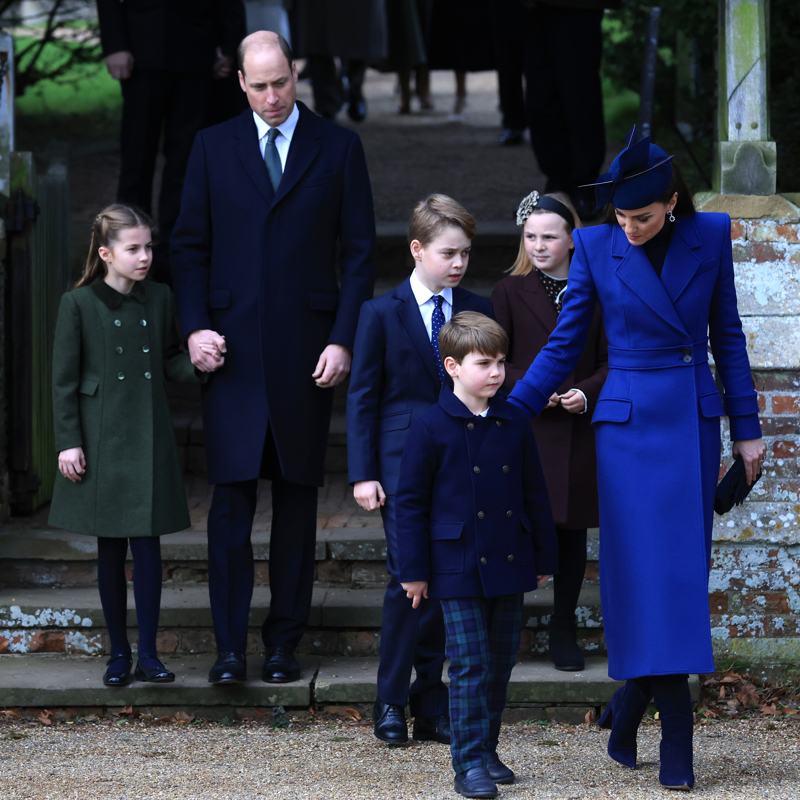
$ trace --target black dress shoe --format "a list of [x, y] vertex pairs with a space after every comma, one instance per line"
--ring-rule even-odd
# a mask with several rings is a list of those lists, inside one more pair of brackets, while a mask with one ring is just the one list
[[374, 734], [379, 740], [391, 744], [404, 744], [408, 742], [408, 732], [404, 707], [385, 703], [381, 699], [376, 699], [373, 709], [374, 729]]
[[246, 680], [246, 661], [244, 652], [232, 651], [219, 651], [217, 659], [209, 673], [208, 682], [214, 684], [225, 684], [238, 682], [242, 682]]
[[103, 677], [103, 684], [110, 687], [122, 687], [128, 685], [131, 681], [132, 657], [124, 655], [112, 655], [107, 662], [107, 669]]
[[489, 753], [486, 758], [486, 767], [490, 777], [496, 784], [512, 784], [515, 780], [515, 775], [513, 771], [499, 759], [496, 753]]
[[347, 111], [349, 118], [355, 122], [361, 122], [367, 117], [367, 106], [363, 95], [359, 92], [351, 92], [350, 93]]
[[562, 671], [582, 671], [585, 667], [585, 662], [576, 640], [576, 626], [555, 626], [551, 625], [549, 631], [549, 656], [556, 669]]
[[135, 677], [137, 681], [158, 683], [170, 683], [175, 681], [175, 674], [165, 668], [163, 664], [156, 658], [151, 656], [137, 662], [135, 673]]
[[516, 146], [524, 143], [524, 130], [510, 128], [502, 129], [499, 139], [501, 145], [508, 146]]
[[413, 732], [413, 739], [419, 741], [435, 741], [444, 744], [450, 744], [451, 740], [450, 725], [450, 720], [447, 715], [443, 714], [429, 717], [416, 717], [414, 721]]
[[293, 649], [286, 645], [275, 645], [268, 654], [262, 670], [262, 680], [269, 683], [287, 683], [299, 680], [301, 673], [300, 667], [294, 655]]
[[454, 786], [455, 791], [465, 797], [472, 798], [492, 798], [497, 797], [498, 792], [497, 787], [485, 767], [476, 767], [455, 775]]

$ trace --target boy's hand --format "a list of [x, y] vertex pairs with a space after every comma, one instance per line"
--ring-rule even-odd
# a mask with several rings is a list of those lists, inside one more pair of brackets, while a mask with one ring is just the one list
[[537, 575], [537, 588], [540, 588], [541, 586], [552, 578], [552, 575]]
[[553, 393], [549, 399], [548, 405], [544, 408], [552, 408], [557, 406], [561, 401], [561, 397], [557, 393]]
[[422, 598], [428, 599], [428, 581], [415, 581], [411, 582], [401, 583], [402, 588], [406, 591], [408, 599], [412, 599], [412, 608], [415, 609], [419, 606]]
[[82, 480], [81, 475], [85, 473], [86, 463], [82, 447], [75, 447], [60, 452], [58, 458], [58, 468], [62, 475], [74, 483]]
[[377, 509], [385, 504], [386, 496], [382, 486], [379, 481], [375, 481], [366, 480], [354, 482], [354, 498], [361, 508], [365, 510], [370, 511]]
[[585, 400], [583, 394], [576, 389], [572, 389], [560, 396], [562, 406], [569, 412], [575, 414], [583, 412], [585, 408]]

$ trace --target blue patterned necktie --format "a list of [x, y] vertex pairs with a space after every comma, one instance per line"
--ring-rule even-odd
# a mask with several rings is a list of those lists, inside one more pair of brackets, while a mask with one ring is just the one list
[[446, 380], [446, 374], [440, 354], [439, 347], [439, 334], [445, 322], [443, 307], [444, 298], [440, 295], [433, 296], [435, 307], [432, 315], [431, 326], [432, 330], [431, 337], [431, 342], [436, 360], [441, 384], [444, 384]]
[[273, 190], [277, 191], [283, 172], [281, 160], [276, 146], [275, 141], [280, 132], [277, 128], [270, 128], [265, 148], [264, 159]]

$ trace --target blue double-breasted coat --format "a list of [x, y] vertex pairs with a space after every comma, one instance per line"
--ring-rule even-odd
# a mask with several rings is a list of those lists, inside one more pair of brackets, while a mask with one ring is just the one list
[[[575, 252], [560, 320], [548, 342], [509, 398], [537, 414], [575, 364], [584, 345], [596, 301], [600, 303], [609, 345], [609, 372], [593, 416], [598, 456], [601, 594], [611, 678], [622, 680], [644, 675], [713, 672], [708, 586], [714, 493], [720, 464], [719, 416], [728, 414], [733, 440], [761, 437], [757, 403], [736, 301], [730, 237], [730, 218], [724, 214], [699, 213], [676, 220], [660, 280], [641, 247], [631, 245], [618, 225], [606, 225], [574, 231]], [[716, 368], [725, 388], [724, 403], [716, 389], [708, 362], [709, 338]]]

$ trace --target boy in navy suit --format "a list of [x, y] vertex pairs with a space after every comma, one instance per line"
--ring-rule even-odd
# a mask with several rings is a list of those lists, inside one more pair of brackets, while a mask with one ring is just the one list
[[456, 791], [467, 797], [496, 797], [496, 783], [513, 783], [515, 773], [498, 759], [497, 746], [508, 683], [520, 644], [523, 593], [532, 590], [557, 570], [556, 535], [540, 460], [527, 415], [495, 394], [504, 381], [508, 337], [497, 323], [480, 314], [465, 312], [454, 317], [440, 332], [439, 348], [445, 369], [453, 379], [453, 390], [443, 389], [438, 403], [414, 422], [406, 440], [396, 497], [400, 582], [414, 608], [429, 597], [440, 600], [445, 622], [450, 681], [451, 749]]
[[[408, 238], [416, 266], [411, 276], [395, 289], [362, 305], [355, 342], [347, 409], [349, 475], [357, 502], [366, 510], [381, 509], [387, 543], [387, 567], [391, 577], [384, 597], [380, 660], [374, 716], [376, 738], [388, 743], [402, 743], [409, 740], [404, 708], [408, 701], [414, 721], [413, 739], [449, 743], [448, 693], [442, 681], [445, 633], [439, 601], [426, 601], [413, 611], [397, 578], [398, 554], [395, 524], [395, 492], [405, 440], [411, 421], [435, 404], [446, 376], [438, 352], [438, 332], [454, 313], [469, 309], [492, 315], [491, 302], [458, 287], [467, 267], [476, 226], [473, 218], [459, 203], [443, 195], [432, 195], [417, 205], [410, 220]], [[416, 680], [409, 690], [412, 668], [416, 671]]]

